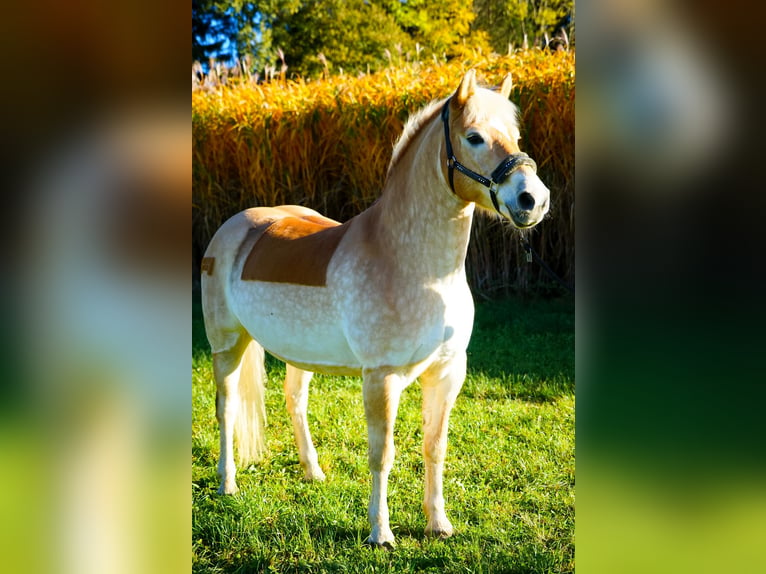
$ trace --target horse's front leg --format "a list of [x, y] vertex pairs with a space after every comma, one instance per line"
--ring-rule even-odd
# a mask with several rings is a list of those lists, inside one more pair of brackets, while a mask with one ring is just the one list
[[394, 544], [394, 537], [389, 525], [389, 512], [387, 502], [387, 492], [388, 478], [393, 464], [395, 453], [393, 429], [400, 397], [405, 384], [403, 378], [388, 371], [374, 370], [364, 370], [363, 393], [368, 432], [368, 456], [369, 466], [372, 476], [372, 489], [368, 512], [371, 530], [367, 543], [376, 546], [391, 548]]
[[448, 426], [450, 413], [464, 381], [466, 372], [466, 354], [462, 353], [450, 361], [432, 365], [421, 377], [423, 396], [423, 451], [425, 471], [424, 509], [427, 517], [426, 534], [445, 538], [453, 535], [453, 527], [446, 515], [443, 491], [443, 469], [447, 446]]

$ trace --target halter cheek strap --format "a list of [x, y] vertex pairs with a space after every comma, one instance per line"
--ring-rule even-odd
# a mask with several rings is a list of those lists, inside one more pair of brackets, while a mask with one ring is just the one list
[[523, 166], [530, 166], [536, 173], [537, 169], [536, 163], [525, 153], [519, 152], [508, 155], [491, 174], [490, 179], [477, 173], [460, 163], [455, 157], [452, 146], [449, 129], [449, 106], [451, 97], [445, 103], [441, 112], [441, 118], [443, 123], [445, 136], [448, 173], [450, 189], [456, 194], [454, 186], [454, 173], [455, 169], [468, 177], [489, 188], [491, 200], [496, 211], [500, 212], [499, 204], [497, 198], [497, 190], [500, 184], [514, 171]]

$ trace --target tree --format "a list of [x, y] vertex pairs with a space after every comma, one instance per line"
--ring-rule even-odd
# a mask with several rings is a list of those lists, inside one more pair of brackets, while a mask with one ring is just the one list
[[261, 71], [268, 65], [278, 64], [277, 54], [284, 59], [288, 75], [316, 76], [325, 69], [359, 72], [378, 69], [394, 58], [416, 59], [460, 57], [475, 50], [505, 52], [510, 43], [519, 48], [527, 35], [531, 44], [542, 45], [543, 35], [553, 36], [562, 18], [573, 13], [573, 0], [192, 0], [192, 59], [205, 63], [210, 56], [225, 60], [248, 58], [252, 71]]
[[288, 72], [306, 76], [315, 76], [328, 67], [336, 71], [341, 68], [346, 71], [355, 72], [378, 69], [388, 61], [386, 54], [413, 50], [414, 44], [410, 37], [401, 29], [390, 15], [376, 3], [363, 0], [314, 0], [302, 2], [296, 11], [284, 11], [274, 16], [270, 26], [270, 41], [274, 49], [278, 48], [283, 51]]
[[271, 45], [270, 24], [276, 15], [295, 11], [300, 4], [300, 0], [192, 0], [192, 61], [204, 62], [213, 57], [219, 60], [232, 60], [248, 56], [254, 69], [262, 69], [266, 63], [273, 61], [274, 55]]
[[472, 0], [379, 0], [380, 4], [392, 15], [399, 26], [410, 35], [412, 39], [425, 50], [426, 56], [433, 54], [439, 57], [449, 57], [461, 55], [466, 49], [470, 50], [476, 48], [484, 49], [488, 46], [486, 35], [482, 33], [474, 33], [471, 37], [471, 24], [475, 17]]
[[192, 0], [192, 61], [206, 61], [210, 56], [221, 53], [227, 38], [233, 30], [231, 19], [225, 13], [220, 11], [213, 0]]
[[574, 13], [574, 0], [474, 0], [473, 4], [476, 17], [473, 23], [473, 29], [484, 31], [488, 34], [490, 43], [495, 51], [504, 53], [510, 45], [519, 48], [527, 40], [529, 45], [544, 46], [546, 34], [551, 39], [562, 26], [571, 37], [571, 20]]

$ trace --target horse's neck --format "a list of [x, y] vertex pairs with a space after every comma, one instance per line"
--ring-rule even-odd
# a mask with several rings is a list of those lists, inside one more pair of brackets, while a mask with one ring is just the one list
[[421, 275], [434, 280], [447, 277], [463, 270], [470, 233], [474, 205], [465, 203], [454, 196], [447, 186], [439, 164], [443, 152], [438, 139], [441, 135], [440, 125], [432, 125], [424, 127], [424, 132], [417, 137], [421, 140], [413, 143], [389, 176], [380, 200], [376, 205], [379, 222], [377, 235], [382, 248], [396, 258], [397, 266], [409, 274]]

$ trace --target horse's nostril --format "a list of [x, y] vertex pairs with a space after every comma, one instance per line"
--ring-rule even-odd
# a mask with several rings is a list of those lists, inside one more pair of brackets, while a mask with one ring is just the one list
[[518, 201], [519, 207], [523, 210], [528, 211], [534, 208], [535, 204], [534, 198], [529, 192], [524, 192], [518, 195]]

